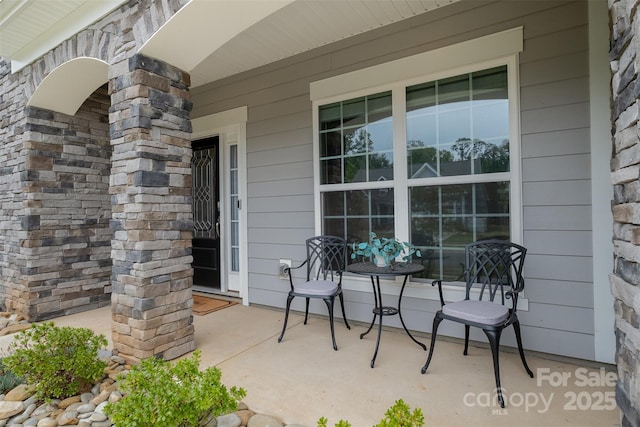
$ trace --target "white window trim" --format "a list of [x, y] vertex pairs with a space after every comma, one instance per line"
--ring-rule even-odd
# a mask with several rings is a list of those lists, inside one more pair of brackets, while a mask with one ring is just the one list
[[[510, 171], [504, 174], [511, 184], [510, 217], [512, 241], [520, 244], [523, 238], [522, 221], [522, 188], [521, 177], [519, 77], [518, 55], [523, 49], [523, 26], [415, 55], [310, 83], [310, 98], [312, 102], [315, 228], [318, 233], [322, 230], [321, 189], [329, 187], [333, 190], [338, 191], [354, 188], [380, 188], [386, 185], [376, 182], [367, 183], [320, 185], [320, 178], [318, 112], [319, 106], [392, 89], [394, 117], [403, 117], [405, 88], [411, 85], [467, 73], [500, 65], [508, 65], [508, 86], [510, 101]], [[400, 207], [395, 216], [395, 223], [399, 238], [406, 239], [408, 230], [408, 216], [404, 204], [408, 190], [408, 181], [405, 168], [395, 166], [394, 173], [396, 206]], [[439, 296], [436, 288], [417, 282], [408, 282], [405, 291], [405, 296], [437, 300]], [[343, 288], [347, 290], [370, 291], [370, 282], [367, 278], [345, 277]], [[458, 300], [464, 298], [464, 288], [444, 285], [444, 300]], [[395, 280], [381, 280], [382, 293], [394, 295], [399, 295], [399, 277]], [[404, 141], [406, 132], [404, 124], [394, 121], [394, 141]], [[528, 311], [528, 299], [518, 298], [518, 309]], [[401, 154], [402, 148], [394, 149], [394, 154]], [[468, 177], [459, 178], [468, 181]], [[495, 174], [490, 180], [495, 180]]]

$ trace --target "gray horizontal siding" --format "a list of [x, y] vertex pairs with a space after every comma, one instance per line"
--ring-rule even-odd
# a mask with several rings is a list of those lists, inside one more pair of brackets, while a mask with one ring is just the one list
[[[592, 262], [591, 257], [583, 257], [567, 255], [560, 256], [556, 255], [544, 255], [528, 254], [526, 262], [526, 274], [527, 278], [566, 281], [576, 281], [580, 282], [591, 283], [593, 279]], [[590, 293], [594, 292], [590, 289]]]
[[521, 139], [522, 149], [521, 148], [523, 159], [532, 158], [558, 156], [565, 155], [589, 153], [590, 149], [589, 144], [590, 137], [588, 128], [580, 128], [576, 129], [566, 129], [555, 131], [547, 131], [531, 134], [524, 134]]
[[528, 255], [538, 254], [555, 255], [562, 256], [571, 253], [576, 256], [592, 257], [591, 236], [591, 231], [560, 230], [562, 231], [538, 230], [525, 232], [524, 238], [527, 242]]
[[[256, 168], [277, 166], [293, 164], [308, 161], [311, 155], [311, 148], [308, 143], [300, 145], [294, 145], [286, 147], [281, 147], [264, 150], [250, 152], [247, 157], [249, 162]], [[312, 176], [312, 173], [308, 172], [307, 171], [306, 176]]]
[[[312, 172], [312, 161], [309, 159], [303, 162], [291, 162], [274, 164], [270, 165], [256, 166], [249, 169], [247, 175], [248, 184], [250, 185], [254, 182], [277, 181], [287, 177], [296, 178], [302, 178], [309, 177]], [[247, 157], [248, 163], [252, 157], [249, 153]]]
[[[524, 28], [524, 50], [520, 56], [520, 78], [521, 134], [524, 245], [530, 249], [526, 265], [526, 296], [529, 300], [529, 311], [522, 314], [525, 346], [535, 350], [586, 358], [593, 358], [593, 302], [590, 195], [590, 165], [587, 18], [587, 2], [495, 1], [462, 1], [429, 13], [209, 84], [192, 90], [195, 117], [248, 105], [247, 133], [249, 297], [251, 303], [283, 307], [289, 283], [278, 278], [278, 258], [300, 261], [304, 253], [304, 239], [314, 234], [312, 119], [309, 86], [310, 82], [519, 26]], [[410, 329], [430, 332], [432, 318], [439, 304], [435, 301], [407, 298], [405, 316]], [[362, 290], [345, 292], [348, 317], [365, 322], [371, 319], [372, 295], [367, 285]], [[442, 332], [461, 337], [461, 328], [443, 322]], [[327, 314], [322, 302], [311, 306], [313, 312]], [[505, 344], [514, 345], [512, 332], [505, 334]], [[398, 327], [400, 319], [388, 318], [384, 322]]]
[[248, 214], [248, 222], [253, 227], [263, 228], [266, 227], [295, 228], [303, 228], [308, 229], [313, 228], [314, 224], [313, 217], [307, 212], [299, 212], [256, 212]]
[[[591, 201], [590, 192], [590, 181], [585, 179], [553, 181], [531, 179], [530, 182], [523, 183], [523, 204], [526, 206], [539, 206], [544, 205], [555, 206], [590, 205]], [[528, 241], [528, 246], [532, 243]]]
[[589, 180], [590, 174], [590, 156], [586, 154], [577, 154], [573, 155], [531, 158], [523, 159], [523, 182], [528, 183], [535, 181], [545, 182], [571, 180], [581, 179], [585, 180]]
[[589, 283], [573, 281], [562, 281], [555, 278], [549, 280], [528, 278], [526, 281], [526, 296], [530, 302], [553, 304], [560, 306], [569, 306], [589, 308], [593, 307], [593, 294], [590, 290], [591, 284]]
[[542, 83], [522, 87], [521, 92], [521, 110], [524, 111], [546, 108], [553, 105], [567, 105], [588, 102], [589, 81], [587, 77], [583, 77]]
[[[524, 207], [523, 213], [525, 228], [525, 233], [535, 230], [546, 231], [587, 230], [591, 230], [591, 212], [589, 206], [552, 206], [548, 205]], [[580, 249], [576, 248], [576, 251]]]
[[253, 182], [250, 187], [249, 197], [265, 197], [280, 196], [284, 191], [288, 195], [305, 195], [309, 194], [309, 188], [313, 186], [313, 181], [312, 177], [305, 177], [303, 178], [280, 179], [275, 181], [263, 181]]

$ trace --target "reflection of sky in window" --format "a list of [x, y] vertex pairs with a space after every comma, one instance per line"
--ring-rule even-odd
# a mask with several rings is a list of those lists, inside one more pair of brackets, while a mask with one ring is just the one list
[[386, 119], [384, 120], [375, 122], [369, 125], [367, 130], [368, 130], [370, 137], [373, 142], [373, 150], [376, 151], [391, 150], [393, 146], [393, 136], [392, 123], [390, 119]]
[[440, 143], [450, 143], [462, 138], [478, 139], [485, 140], [494, 138], [507, 139], [509, 134], [508, 99], [492, 99], [452, 103], [447, 104], [446, 113], [441, 106], [434, 106], [418, 109], [407, 113], [407, 141], [421, 141], [427, 146], [435, 146], [438, 140], [438, 133]]
[[473, 126], [474, 138], [484, 140], [494, 138], [508, 138], [509, 132], [508, 105], [508, 100], [489, 100], [487, 101], [478, 101], [474, 103], [472, 112], [473, 116]]

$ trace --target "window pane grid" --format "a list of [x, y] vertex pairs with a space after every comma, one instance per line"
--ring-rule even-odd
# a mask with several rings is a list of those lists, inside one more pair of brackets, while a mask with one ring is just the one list
[[409, 179], [433, 177], [505, 172], [509, 170], [509, 120], [506, 66], [491, 69], [409, 87], [406, 90], [407, 163]]
[[389, 237], [394, 236], [394, 217], [395, 213], [394, 204], [394, 192], [392, 188], [383, 189], [323, 192], [321, 196], [323, 219], [323, 226], [322, 233], [342, 237], [351, 242], [367, 241], [369, 237], [369, 232], [373, 231], [380, 235]]
[[509, 239], [510, 234], [509, 223], [509, 182], [504, 182], [411, 187], [410, 194], [411, 242], [422, 249], [424, 261], [428, 267], [420, 276], [428, 279], [457, 280], [461, 273], [458, 260], [463, 263], [464, 244], [483, 239]]
[[[464, 267], [464, 246], [473, 241], [492, 238], [511, 239], [510, 199], [510, 155], [509, 144], [510, 126], [507, 69], [505, 65], [401, 88], [404, 93], [405, 117], [399, 118], [406, 134], [406, 141], [393, 141], [393, 125], [391, 91], [352, 99], [319, 107], [320, 165], [320, 188], [323, 233], [343, 236], [350, 242], [368, 240], [369, 232], [388, 237], [395, 236], [395, 219], [393, 187], [393, 159], [406, 145], [407, 191], [400, 192], [403, 206], [407, 206], [409, 221], [407, 233], [410, 241], [422, 250], [422, 259], [413, 259], [424, 264], [426, 269], [417, 279], [460, 280]], [[404, 208], [398, 213], [406, 214]]]
[[334, 184], [388, 180], [393, 180], [393, 133], [391, 99], [391, 91], [326, 105], [319, 108], [320, 132], [320, 156], [321, 184]]

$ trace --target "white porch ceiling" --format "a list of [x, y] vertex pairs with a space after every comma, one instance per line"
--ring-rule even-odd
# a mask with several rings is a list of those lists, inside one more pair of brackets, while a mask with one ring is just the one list
[[213, 51], [190, 71], [193, 87], [248, 70], [362, 33], [430, 11], [460, 0], [295, 0], [237, 35], [226, 43]]
[[18, 70], [49, 51], [74, 34], [78, 32], [108, 13], [127, 0], [0, 0], [0, 57], [11, 59], [13, 72]]
[[[190, 73], [193, 87], [245, 71], [436, 9], [460, 0], [191, 0], [142, 47], [141, 52], [165, 61]], [[11, 59], [14, 70], [22, 68], [127, 0], [0, 0], [0, 56]]]

